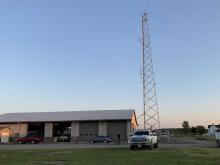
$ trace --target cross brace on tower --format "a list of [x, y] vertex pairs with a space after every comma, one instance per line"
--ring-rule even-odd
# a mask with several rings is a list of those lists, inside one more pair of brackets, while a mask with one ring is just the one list
[[142, 49], [142, 71], [141, 69], [142, 75], [143, 96], [143, 114], [139, 117], [143, 117], [144, 125], [144, 129], [157, 130], [161, 129], [160, 128], [160, 124], [158, 108], [157, 99], [156, 88], [156, 84], [154, 78], [154, 73], [152, 60], [151, 47], [150, 37], [149, 26], [149, 18], [148, 13], [144, 12], [142, 16], [142, 35], [141, 39]]

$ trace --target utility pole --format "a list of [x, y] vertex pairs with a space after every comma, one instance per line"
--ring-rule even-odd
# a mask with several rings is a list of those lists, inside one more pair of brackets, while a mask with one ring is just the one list
[[157, 130], [161, 129], [160, 128], [160, 124], [158, 108], [156, 90], [156, 84], [154, 78], [154, 73], [152, 60], [151, 47], [150, 37], [149, 26], [149, 16], [147, 12], [144, 12], [142, 16], [142, 36], [141, 40], [142, 48], [142, 71], [141, 69], [142, 75], [143, 96], [143, 112], [142, 116], [144, 121], [144, 129]]

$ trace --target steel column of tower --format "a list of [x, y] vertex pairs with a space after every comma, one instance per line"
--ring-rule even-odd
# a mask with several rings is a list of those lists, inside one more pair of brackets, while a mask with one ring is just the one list
[[148, 13], [144, 12], [142, 16], [142, 36], [141, 40], [142, 46], [142, 77], [143, 85], [143, 107], [144, 111], [141, 117], [143, 117], [144, 123], [144, 129], [156, 130], [160, 129], [160, 124], [158, 108], [156, 90], [156, 86], [155, 84], [153, 67], [151, 49], [150, 35], [149, 28], [149, 18]]

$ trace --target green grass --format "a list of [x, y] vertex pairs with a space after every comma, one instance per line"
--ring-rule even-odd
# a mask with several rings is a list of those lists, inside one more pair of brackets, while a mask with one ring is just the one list
[[110, 164], [119, 165], [174, 165], [220, 165], [220, 148], [182, 148], [178, 149], [174, 148], [167, 149], [163, 148], [164, 149], [151, 150], [136, 150], [132, 151], [128, 149], [85, 149], [63, 150], [5, 150], [0, 150], [0, 165], [106, 165]]

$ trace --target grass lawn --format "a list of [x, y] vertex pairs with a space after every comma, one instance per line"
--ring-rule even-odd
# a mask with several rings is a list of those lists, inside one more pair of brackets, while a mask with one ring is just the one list
[[174, 148], [161, 148], [163, 149], [151, 150], [138, 150], [132, 151], [128, 149], [85, 149], [63, 150], [0, 150], [0, 165], [76, 165], [106, 165], [110, 164], [119, 165], [166, 165], [220, 165], [220, 148], [182, 148], [178, 149]]

